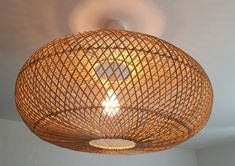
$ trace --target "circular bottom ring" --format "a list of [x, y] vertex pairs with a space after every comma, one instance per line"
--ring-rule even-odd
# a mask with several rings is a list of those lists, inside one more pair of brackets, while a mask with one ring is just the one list
[[132, 141], [123, 139], [94, 139], [96, 140], [92, 140], [89, 142], [89, 146], [90, 145], [97, 148], [112, 150], [122, 150], [134, 148], [136, 145], [136, 143]]

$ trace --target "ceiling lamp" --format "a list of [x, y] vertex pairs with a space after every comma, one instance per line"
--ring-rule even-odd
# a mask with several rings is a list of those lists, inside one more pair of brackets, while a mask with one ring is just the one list
[[43, 46], [30, 57], [20, 71], [16, 82], [15, 97], [18, 110], [23, 120], [32, 131], [43, 140], [59, 146], [79, 151], [112, 154], [112, 153], [129, 154], [163, 150], [174, 146], [188, 139], [197, 133], [206, 123], [211, 113], [212, 101], [212, 87], [206, 74], [199, 64], [182, 50], [167, 42], [158, 38], [145, 34], [118, 29], [99, 29], [101, 30], [80, 33], [55, 40]]

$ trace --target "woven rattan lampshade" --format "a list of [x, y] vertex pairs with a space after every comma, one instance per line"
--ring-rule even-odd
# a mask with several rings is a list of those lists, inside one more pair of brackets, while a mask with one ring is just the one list
[[18, 111], [26, 124], [36, 135], [46, 141], [59, 146], [79, 151], [111, 154], [115, 153], [122, 154], [130, 154], [163, 150], [174, 146], [186, 140], [196, 134], [206, 123], [211, 113], [212, 101], [212, 87], [206, 74], [196, 61], [180, 49], [158, 38], [144, 34], [122, 30], [102, 30], [86, 32], [55, 40], [45, 45], [31, 56], [20, 71], [16, 83], [15, 97]]

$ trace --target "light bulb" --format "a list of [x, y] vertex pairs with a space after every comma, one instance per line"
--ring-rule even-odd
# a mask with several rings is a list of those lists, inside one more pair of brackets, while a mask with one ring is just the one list
[[104, 106], [103, 112], [104, 114], [109, 116], [112, 117], [116, 115], [120, 109], [120, 107], [119, 109], [120, 105], [116, 95], [114, 91], [112, 90], [108, 90], [107, 94], [108, 94], [104, 101], [102, 103], [103, 108]]

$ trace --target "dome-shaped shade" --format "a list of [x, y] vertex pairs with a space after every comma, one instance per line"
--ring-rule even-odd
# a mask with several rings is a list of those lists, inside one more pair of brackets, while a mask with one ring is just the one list
[[55, 40], [44, 46], [33, 54], [22, 68], [17, 79], [15, 92], [17, 108], [22, 118], [31, 130], [38, 136], [44, 140], [59, 146], [80, 151], [102, 153], [118, 153], [127, 154], [163, 150], [174, 146], [186, 140], [196, 134], [206, 123], [211, 112], [212, 100], [212, 87], [206, 74], [197, 62], [180, 49], [158, 38], [139, 33], [120, 30], [101, 30], [97, 31], [87, 32]]

